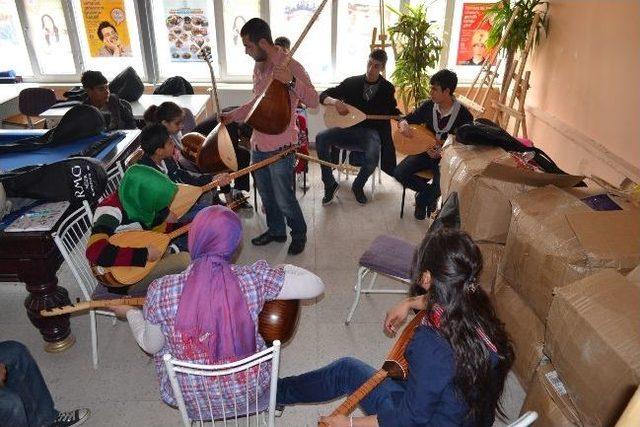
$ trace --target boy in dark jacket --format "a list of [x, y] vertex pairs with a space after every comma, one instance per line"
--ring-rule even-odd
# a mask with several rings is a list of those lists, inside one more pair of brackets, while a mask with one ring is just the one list
[[81, 81], [82, 85], [86, 92], [84, 103], [95, 106], [104, 115], [106, 126], [106, 130], [114, 130], [137, 129], [136, 121], [133, 116], [131, 105], [126, 101], [121, 99], [116, 95], [110, 93], [107, 80], [101, 72], [97, 71], [86, 71], [82, 74]]

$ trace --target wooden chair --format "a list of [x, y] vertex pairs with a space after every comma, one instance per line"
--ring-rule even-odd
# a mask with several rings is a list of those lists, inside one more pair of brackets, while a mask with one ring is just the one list
[[[426, 170], [415, 173], [414, 175], [423, 178], [427, 180], [432, 180], [434, 176], [433, 171], [429, 170]], [[407, 189], [404, 185], [403, 188], [401, 203], [401, 207], [400, 218], [403, 218], [405, 201], [406, 193], [406, 189]]]
[[[171, 354], [165, 354], [163, 358], [170, 382], [181, 416], [183, 423], [186, 427], [196, 424], [202, 425], [213, 420], [217, 420], [225, 426], [230, 425], [237, 426], [240, 418], [246, 417], [246, 426], [250, 423], [250, 417], [255, 417], [257, 426], [260, 416], [263, 426], [273, 427], [275, 423], [275, 413], [276, 397], [280, 358], [280, 341], [276, 340], [270, 348], [232, 363], [217, 365], [204, 365], [175, 359]], [[259, 370], [266, 366], [270, 362], [271, 379], [268, 399], [264, 396], [257, 396], [258, 392], [256, 383], [256, 389], [251, 389], [247, 382], [248, 376], [255, 375], [255, 366]], [[235, 401], [222, 401], [220, 407], [214, 407], [212, 402], [220, 394], [225, 377], [230, 378], [237, 383], [245, 383], [245, 389], [242, 396], [235, 395]], [[188, 390], [198, 390], [186, 396], [193, 411], [190, 418], [186, 405], [184, 393]], [[214, 427], [217, 422], [211, 422]], [[198, 414], [193, 414], [194, 409]], [[244, 401], [239, 403], [237, 399]]]

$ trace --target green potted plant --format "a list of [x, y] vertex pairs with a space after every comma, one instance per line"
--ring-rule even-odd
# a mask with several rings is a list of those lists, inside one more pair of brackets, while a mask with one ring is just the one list
[[396, 87], [400, 103], [409, 111], [414, 109], [429, 96], [429, 71], [435, 68], [438, 64], [442, 47], [441, 41], [434, 33], [434, 22], [428, 20], [426, 8], [423, 4], [413, 7], [406, 5], [401, 12], [387, 6], [390, 10], [399, 16], [396, 24], [388, 28], [394, 49], [396, 60], [395, 69], [390, 78]]
[[518, 13], [504, 42], [502, 49], [506, 56], [505, 70], [509, 70], [513, 62], [516, 52], [524, 48], [526, 43], [529, 31], [534, 19], [535, 13], [542, 13], [541, 18], [535, 32], [535, 42], [539, 41], [540, 35], [545, 32], [548, 23], [546, 16], [548, 1], [540, 0], [500, 0], [491, 7], [485, 13], [485, 19], [489, 20], [492, 24], [487, 41], [487, 48], [493, 48], [498, 44], [508, 23], [512, 16], [516, 7], [518, 8]]

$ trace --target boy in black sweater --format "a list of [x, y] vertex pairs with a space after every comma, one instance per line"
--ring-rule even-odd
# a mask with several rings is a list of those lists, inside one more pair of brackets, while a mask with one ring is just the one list
[[[454, 133], [459, 126], [473, 121], [473, 117], [466, 107], [459, 103], [453, 95], [457, 85], [457, 77], [454, 72], [444, 69], [434, 74], [430, 80], [430, 99], [404, 118], [399, 124], [401, 132], [408, 136], [412, 135], [408, 124], [423, 124], [436, 135], [439, 145], [433, 149], [420, 154], [407, 156], [396, 168], [394, 176], [400, 183], [416, 192], [416, 204], [414, 214], [415, 218], [420, 220], [424, 219], [434, 211], [440, 194], [439, 172], [440, 150], [449, 133]], [[413, 174], [430, 169], [434, 176], [431, 182]]]
[[[374, 172], [380, 158], [382, 170], [392, 176], [396, 165], [395, 150], [391, 138], [391, 128], [388, 120], [366, 120], [352, 127], [327, 129], [316, 136], [316, 146], [319, 158], [326, 161], [331, 161], [331, 148], [335, 145], [346, 148], [353, 148], [364, 152], [365, 161], [351, 187], [357, 201], [364, 205], [367, 201], [363, 188], [370, 175]], [[394, 95], [395, 90], [392, 84], [380, 75], [385, 66], [387, 58], [385, 50], [375, 49], [369, 56], [366, 74], [347, 78], [336, 87], [325, 90], [320, 96], [320, 102], [325, 105], [334, 105], [339, 114], [348, 114], [348, 104], [370, 115], [400, 115]], [[331, 168], [322, 166], [322, 180], [324, 184], [325, 194], [322, 200], [323, 205], [331, 203], [338, 189], [338, 184], [333, 177]]]

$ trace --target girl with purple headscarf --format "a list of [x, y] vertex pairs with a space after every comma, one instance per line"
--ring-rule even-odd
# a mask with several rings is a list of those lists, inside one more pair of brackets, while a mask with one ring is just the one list
[[[178, 359], [205, 364], [217, 364], [241, 359], [266, 348], [265, 342], [258, 332], [258, 316], [265, 302], [275, 299], [299, 299], [314, 298], [323, 292], [324, 286], [321, 280], [312, 273], [293, 265], [269, 266], [263, 259], [247, 266], [233, 265], [232, 260], [242, 241], [242, 227], [240, 219], [233, 211], [221, 206], [211, 206], [200, 211], [193, 221], [189, 232], [188, 245], [192, 260], [188, 268], [182, 273], [163, 277], [153, 282], [149, 288], [143, 312], [127, 306], [113, 308], [116, 313], [127, 318], [137, 342], [144, 351], [154, 355], [156, 370], [160, 381], [162, 400], [171, 405], [176, 406], [162, 358], [168, 352]], [[245, 382], [240, 383], [237, 377], [211, 381], [205, 380], [199, 384], [190, 383], [179, 375], [179, 380], [191, 419], [198, 419], [197, 401], [208, 406], [207, 398], [212, 399], [213, 417], [223, 417], [225, 408], [233, 408], [235, 402], [239, 409], [254, 404], [255, 395], [247, 396]], [[259, 404], [269, 398], [270, 369], [263, 367], [244, 376], [252, 390], [257, 387]]]

